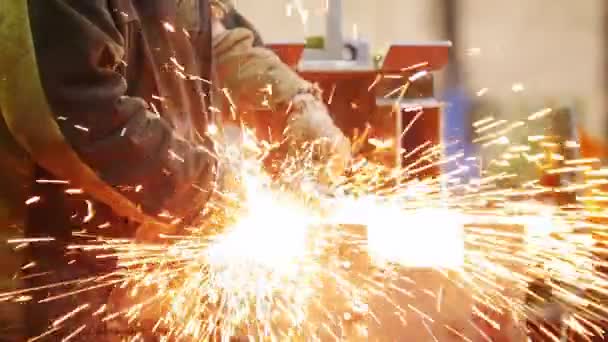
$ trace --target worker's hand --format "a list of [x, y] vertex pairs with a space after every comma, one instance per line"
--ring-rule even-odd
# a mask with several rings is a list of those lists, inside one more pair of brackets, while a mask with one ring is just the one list
[[328, 112], [326, 105], [319, 98], [312, 94], [306, 93], [297, 95], [292, 102], [292, 109], [289, 116], [285, 133], [290, 149], [301, 149], [307, 146], [312, 146], [313, 158], [323, 166], [322, 178], [327, 177], [328, 181], [332, 182], [343, 173], [351, 158], [351, 144], [349, 140], [334, 123]]

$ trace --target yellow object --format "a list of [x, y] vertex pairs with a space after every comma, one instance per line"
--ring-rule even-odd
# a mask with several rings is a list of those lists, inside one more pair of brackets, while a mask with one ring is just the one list
[[[43, 90], [38, 70], [29, 18], [28, 0], [5, 0], [0, 2], [0, 40], [3, 45], [0, 55], [0, 108], [6, 127], [0, 127], [1, 142], [11, 145], [0, 147], [12, 156], [21, 168], [20, 178], [10, 181], [22, 186], [34, 180], [31, 178], [34, 162], [61, 178], [70, 182], [72, 186], [81, 188], [95, 199], [110, 206], [117, 215], [129, 218], [141, 223], [151, 221], [158, 225], [165, 225], [158, 220], [143, 213], [136, 205], [98, 177], [96, 173], [82, 161], [64, 138], [55, 120]], [[16, 207], [12, 210], [20, 210]]]
[[325, 45], [325, 38], [321, 36], [313, 36], [311, 37], [307, 37], [306, 40], [306, 48], [311, 49], [324, 49]]

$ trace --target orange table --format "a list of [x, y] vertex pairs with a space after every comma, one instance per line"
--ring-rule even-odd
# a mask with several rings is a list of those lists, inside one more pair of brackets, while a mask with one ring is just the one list
[[[397, 44], [391, 46], [380, 69], [360, 70], [299, 70], [302, 77], [318, 84], [324, 91], [324, 98], [337, 125], [351, 138], [369, 128], [370, 137], [385, 141], [392, 139], [394, 146], [379, 157], [379, 161], [391, 166], [409, 164], [416, 160], [419, 155], [409, 155], [406, 161], [402, 157], [428, 141], [433, 145], [441, 142], [441, 104], [434, 99], [434, 80], [432, 72], [441, 69], [447, 64], [450, 42], [431, 42], [433, 43]], [[303, 44], [270, 44], [269, 47], [275, 51], [283, 61], [293, 66], [300, 57], [304, 48]], [[414, 75], [418, 79], [410, 85], [401, 102], [397, 101], [400, 95], [399, 89]], [[435, 167], [422, 172], [419, 176], [439, 175], [439, 169]], [[402, 133], [407, 128], [407, 134]]]

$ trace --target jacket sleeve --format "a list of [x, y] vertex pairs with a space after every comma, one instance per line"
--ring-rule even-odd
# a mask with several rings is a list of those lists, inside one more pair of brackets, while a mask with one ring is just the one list
[[301, 78], [298, 74], [285, 64], [269, 49], [254, 45], [255, 35], [250, 29], [240, 28], [229, 29], [220, 35], [215, 36], [213, 40], [213, 46], [216, 69], [223, 86], [229, 90], [234, 100], [240, 105], [260, 106], [266, 100], [271, 107], [288, 103], [295, 95], [304, 90], [308, 90], [313, 88], [312, 84]]
[[223, 30], [221, 34], [214, 33], [213, 44], [215, 63], [222, 86], [230, 90], [233, 99], [241, 106], [248, 106], [259, 107], [263, 102], [272, 107], [282, 104], [286, 104], [299, 92], [306, 89], [312, 89], [312, 85], [298, 76], [290, 67], [286, 65], [270, 50], [264, 47], [262, 39], [254, 25], [236, 10], [232, 0], [212, 0], [211, 4], [215, 9]]
[[[215, 160], [205, 142], [194, 143], [178, 137], [168, 123], [148, 110], [144, 100], [127, 96], [127, 84], [119, 69], [124, 54], [125, 42], [116, 26], [107, 0], [46, 0], [30, 2], [30, 17], [40, 75], [46, 95], [63, 134], [83, 161], [96, 171], [104, 181], [122, 190], [124, 195], [142, 206], [143, 210], [150, 214], [157, 214], [178, 198], [178, 190], [186, 187], [209, 188], [208, 176], [214, 172]], [[132, 191], [135, 187], [142, 191]]]
[[247, 29], [253, 34], [253, 46], [258, 47], [263, 47], [264, 43], [262, 38], [257, 30], [252, 23], [235, 9], [231, 6], [230, 6], [222, 20], [223, 25], [228, 29], [242, 28]]

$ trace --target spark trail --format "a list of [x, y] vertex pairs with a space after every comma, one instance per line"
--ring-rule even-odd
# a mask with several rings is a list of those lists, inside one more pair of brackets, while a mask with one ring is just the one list
[[[332, 187], [322, 188], [311, 180], [317, 171], [306, 155], [285, 162], [278, 181], [264, 174], [259, 157], [263, 149], [247, 136], [254, 158], [242, 160], [240, 179], [245, 193], [223, 193], [216, 196], [203, 225], [190, 227], [179, 235], [164, 236], [165, 244], [140, 244], [129, 240], [103, 239], [98, 243], [69, 246], [98, 252], [98, 259], [118, 258], [120, 269], [110, 275], [48, 285], [67, 289], [62, 294], [44, 299], [48, 302], [104, 287], [117, 288], [108, 306], [90, 307], [87, 302], [68, 310], [49, 327], [49, 334], [59, 332], [66, 322], [88, 310], [92, 318], [119, 327], [134, 327], [170, 339], [204, 340], [214, 336], [245, 336], [267, 339], [290, 340], [363, 338], [382, 329], [388, 311], [404, 330], [420, 321], [428, 333], [439, 339], [447, 332], [468, 340], [497, 333], [511, 325], [523, 331], [525, 321], [537, 323], [540, 334], [550, 337], [554, 332], [543, 324], [550, 309], [560, 312], [560, 323], [579, 335], [589, 336], [601, 334], [607, 309], [600, 299], [606, 295], [608, 280], [598, 267], [606, 264], [597, 257], [606, 251], [597, 238], [605, 235], [605, 209], [591, 201], [601, 202], [604, 169], [595, 166], [573, 170], [586, 177], [565, 187], [546, 187], [533, 180], [519, 188], [501, 188], [500, 181], [514, 176], [507, 173], [492, 174], [465, 184], [457, 180], [464, 167], [446, 175], [422, 180], [416, 178], [417, 166], [392, 169], [370, 163], [362, 158], [354, 162], [348, 176]], [[448, 322], [441, 317], [456, 311], [454, 299], [447, 294], [449, 286], [461, 289], [470, 300], [469, 307], [458, 307], [460, 323]], [[589, 193], [571, 204], [559, 205], [537, 196], [573, 190]], [[422, 158], [434, 165], [460, 160], [460, 156], [441, 158], [435, 145], [422, 151]], [[1, 301], [22, 301], [39, 288], [0, 294]], [[427, 279], [411, 276], [422, 269], [431, 270], [441, 287], [427, 286]], [[590, 165], [594, 160], [569, 160], [570, 165]], [[62, 331], [68, 337], [83, 329]], [[15, 240], [10, 243], [40, 243], [36, 241]], [[518, 153], [528, 153], [527, 149], [511, 147]], [[422, 298], [434, 298], [430, 306]], [[562, 173], [559, 166], [548, 171]]]

